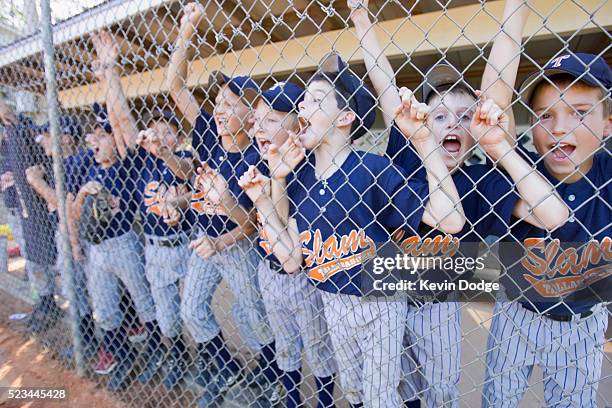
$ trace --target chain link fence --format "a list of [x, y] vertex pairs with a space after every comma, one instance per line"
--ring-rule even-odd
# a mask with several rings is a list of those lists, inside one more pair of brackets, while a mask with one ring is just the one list
[[[3, 216], [1, 269], [3, 327], [31, 339], [62, 367], [105, 390], [116, 406], [272, 407], [612, 406], [609, 316], [612, 227], [609, 136], [612, 128], [610, 52], [611, 3], [599, 0], [409, 1], [379, 0], [314, 1], [224, 0], [191, 3], [169, 0], [123, 0], [80, 4], [42, 1], [39, 9], [33, 1], [11, 2], [0, 16], [0, 58]], [[27, 27], [40, 10], [41, 31]]]

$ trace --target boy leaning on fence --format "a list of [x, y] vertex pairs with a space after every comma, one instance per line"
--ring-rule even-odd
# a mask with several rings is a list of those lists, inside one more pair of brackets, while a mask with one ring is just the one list
[[[319, 71], [309, 82], [304, 100], [299, 106], [300, 132], [288, 139], [284, 146], [284, 163], [287, 168], [286, 191], [280, 191], [281, 196], [269, 196], [269, 180], [253, 168], [243, 179], [243, 188], [259, 190], [250, 194], [260, 196], [256, 203], [274, 254], [288, 273], [299, 273], [304, 266], [310, 280], [321, 292], [344, 395], [352, 406], [400, 406], [399, 393], [401, 345], [406, 307], [404, 302], [393, 299], [364, 300], [360, 274], [362, 259], [374, 250], [374, 245], [388, 241], [391, 232], [407, 225], [416, 228], [422, 219], [436, 226], [439, 222], [451, 233], [463, 227], [463, 216], [450, 197], [458, 198], [451, 182], [438, 189], [438, 180], [450, 179], [440, 160], [429, 163], [427, 178], [409, 178], [386, 158], [352, 150], [351, 142], [365, 134], [374, 121], [375, 100], [365, 85], [334, 52], [322, 60]], [[417, 128], [425, 113], [408, 99], [401, 107], [399, 116]], [[434, 141], [426, 135], [418, 140], [420, 154], [437, 156]], [[428, 201], [428, 182], [432, 195]]]
[[[599, 153], [612, 130], [612, 115], [610, 93], [612, 86], [612, 71], [602, 56], [564, 51], [556, 55], [540, 70], [528, 76], [519, 88], [520, 100], [530, 111], [535, 152], [521, 151], [555, 187], [557, 193], [570, 209], [569, 220], [563, 225], [551, 231], [540, 227], [526, 219], [515, 222], [500, 246], [500, 258], [506, 269], [501, 278], [505, 291], [496, 305], [487, 347], [486, 376], [482, 403], [483, 407], [517, 406], [527, 388], [534, 366], [539, 365], [543, 369], [545, 401], [550, 406], [568, 405], [595, 408], [601, 371], [608, 316], [604, 302], [610, 299], [610, 262], [609, 251], [612, 234], [609, 205], [612, 194], [612, 186], [609, 182], [612, 166], [609, 153], [605, 149]], [[506, 107], [511, 105], [512, 93], [500, 90], [496, 96]], [[508, 84], [514, 84], [518, 62], [509, 73]], [[521, 54], [517, 53], [512, 56], [518, 60]]]
[[[422, 102], [431, 108], [426, 123], [440, 145], [440, 153], [460, 194], [462, 206], [468, 222], [461, 232], [450, 237], [438, 236], [439, 232], [424, 224], [419, 227], [417, 239], [427, 242], [441, 238], [458, 240], [460, 257], [477, 259], [479, 243], [488, 235], [506, 235], [512, 215], [519, 217], [525, 216], [521, 211], [530, 206], [539, 219], [556, 226], [564, 220], [565, 207], [546, 180], [520, 159], [506, 140], [507, 119], [496, 104], [474, 92], [452, 65], [439, 62], [426, 73], [422, 87]], [[415, 291], [409, 299], [404, 345], [406, 349], [403, 361], [405, 380], [400, 388], [404, 399], [423, 398], [428, 406], [457, 405], [460, 360], [461, 329], [459, 303], [453, 300], [455, 293]], [[422, 163], [410, 142], [411, 132], [395, 121], [393, 108], [400, 99], [400, 92], [388, 81], [394, 74], [378, 43], [368, 16], [367, 3], [361, 2], [357, 4], [349, 2], [354, 8], [351, 16], [361, 41], [368, 73], [377, 92], [387, 126], [391, 126], [387, 154], [409, 174], [423, 174]], [[516, 47], [520, 46], [522, 28], [527, 14], [527, 9], [519, 9], [523, 2], [510, 0], [506, 2], [506, 23], [517, 36]], [[477, 141], [511, 176], [505, 175], [488, 165], [465, 165]], [[454, 271], [424, 270], [418, 277], [433, 282], [441, 282], [472, 278], [473, 270], [458, 274]], [[414, 242], [415, 237], [400, 235], [396, 237], [403, 243]], [[444, 254], [427, 253], [420, 256], [439, 256]], [[516, 183], [518, 194], [513, 192]]]
[[[116, 67], [119, 51], [116, 43], [108, 32], [103, 31], [92, 37], [98, 58], [101, 81], [105, 84], [107, 105], [119, 156], [123, 159], [128, 159], [136, 175], [137, 198], [144, 231], [145, 271], [155, 303], [157, 320], [162, 333], [171, 347], [165, 353], [161, 341], [148, 341], [148, 361], [137, 379], [144, 384], [150, 381], [163, 363], [164, 369], [163, 385], [169, 390], [175, 387], [186, 373], [186, 345], [181, 333], [179, 281], [185, 277], [190, 252], [188, 246], [192, 226], [187, 218], [181, 217], [170, 225], [166, 221], [168, 199], [183, 194], [187, 191], [187, 181], [175, 176], [171, 169], [178, 161], [174, 159], [192, 158], [191, 152], [178, 150], [184, 140], [179, 119], [171, 112], [155, 107], [145, 118], [146, 131], [139, 132], [122, 89], [119, 73]], [[164, 154], [166, 148], [170, 154]]]
[[46, 201], [33, 190], [27, 180], [26, 170], [35, 165], [44, 164], [48, 170], [51, 166], [42, 149], [35, 141], [37, 127], [33, 123], [31, 119], [22, 114], [16, 115], [4, 100], [0, 99], [0, 119], [5, 126], [7, 149], [6, 165], [5, 170], [9, 170], [12, 174], [21, 211], [20, 215], [25, 244], [23, 256], [27, 259], [26, 270], [32, 289], [37, 292], [38, 299], [29, 316], [27, 323], [29, 333], [43, 333], [63, 315], [63, 311], [58, 307], [54, 299], [57, 255], [54, 238], [57, 222], [55, 215], [50, 215]]
[[[79, 149], [78, 145], [80, 139], [83, 135], [82, 128], [76, 117], [70, 116], [61, 116], [59, 120], [60, 140], [66, 194], [76, 194], [85, 181], [86, 176], [93, 165], [93, 157], [91, 151]], [[85, 347], [84, 359], [89, 360], [98, 349], [94, 331], [94, 323], [87, 290], [87, 283], [83, 261], [77, 261], [72, 264], [72, 271], [76, 308], [79, 320], [79, 326]], [[57, 211], [58, 207], [58, 198], [55, 191], [55, 178], [51, 169], [39, 164], [26, 169], [26, 176], [29, 183], [36, 192], [46, 201], [50, 213], [55, 213], [56, 218], [60, 215]], [[64, 287], [64, 297], [67, 294], [70, 276], [65, 269], [65, 257], [73, 254], [65, 254], [62, 250], [61, 242], [62, 230], [60, 224], [56, 230], [55, 239], [58, 253], [56, 267], [60, 274]], [[52, 140], [48, 123], [40, 128], [36, 140], [43, 148], [46, 156], [51, 160], [52, 150]], [[63, 356], [70, 359], [72, 353], [68, 352]], [[68, 236], [66, 231], [64, 236]]]
[[[197, 362], [198, 374], [194, 380], [206, 389], [197, 404], [204, 406], [222, 400], [225, 391], [242, 377], [242, 369], [238, 361], [229, 352], [220, 327], [212, 309], [212, 297], [222, 278], [228, 284], [235, 297], [232, 312], [241, 335], [249, 347], [259, 352], [258, 368], [245, 377], [245, 383], [256, 386], [259, 374], [265, 376], [272, 385], [276, 384], [279, 370], [275, 362], [275, 344], [266, 316], [257, 279], [257, 252], [252, 248], [250, 235], [254, 232], [255, 216], [251, 202], [238, 184], [238, 178], [249, 166], [260, 163], [260, 156], [248, 133], [252, 123], [252, 110], [247, 95], [259, 93], [258, 85], [248, 76], [227, 76], [220, 72], [210, 74], [207, 92], [215, 98], [213, 116], [202, 109], [190, 90], [186, 86], [188, 67], [187, 51], [204, 13], [203, 6], [192, 2], [184, 8], [180, 31], [167, 72], [167, 80], [171, 95], [179, 109], [192, 127], [192, 145], [197, 154], [198, 171], [193, 180], [193, 191], [189, 203], [199, 229], [199, 235], [191, 244], [193, 251], [189, 264], [181, 307], [182, 317], [197, 345], [198, 355]], [[226, 209], [218, 198], [226, 192], [232, 193], [238, 204]]]
[[[270, 242], [262, 225], [264, 214], [258, 213], [258, 230], [259, 234], [256, 246], [262, 258], [258, 266], [258, 276], [264, 302], [276, 344], [278, 366], [282, 371], [282, 381], [287, 394], [285, 406], [289, 408], [302, 406], [302, 399], [300, 389], [302, 382], [302, 350], [314, 375], [319, 408], [333, 407], [333, 402], [335, 365], [327, 323], [323, 314], [323, 305], [320, 292], [309, 283], [305, 274], [300, 273], [294, 276], [287, 274], [273, 253]], [[291, 82], [279, 82], [261, 93], [254, 102], [254, 126], [252, 130], [252, 137], [256, 141], [264, 163], [263, 170], [264, 174], [270, 173], [272, 188], [285, 189], [281, 182], [287, 174], [278, 174], [286, 167], [283, 162], [285, 152], [279, 150], [291, 135], [299, 131], [298, 114], [298, 104], [303, 100], [304, 90], [299, 86]], [[243, 175], [240, 180], [241, 187], [248, 176]], [[248, 195], [253, 189], [246, 188], [245, 191]], [[249, 197], [254, 203], [258, 196]], [[254, 172], [256, 167], [251, 167], [248, 171]], [[275, 182], [277, 176], [281, 179], [280, 183]]]
[[[86, 182], [79, 190], [74, 201], [70, 223], [71, 242], [75, 260], [83, 259], [79, 239], [79, 225], [86, 201], [95, 200], [104, 216], [97, 231], [90, 236], [86, 265], [88, 277], [88, 289], [97, 323], [103, 332], [103, 344], [112, 355], [117, 364], [112, 372], [107, 388], [112, 391], [117, 391], [126, 387], [136, 360], [136, 351], [128, 342], [126, 329], [122, 327], [123, 311], [120, 306], [122, 295], [122, 282], [132, 298], [139, 318], [148, 330], [148, 344], [159, 344], [161, 336], [156, 320], [155, 307], [149, 286], [145, 276], [141, 243], [132, 228], [137, 211], [136, 190], [137, 179], [129, 159], [122, 159], [119, 154], [107, 113], [100, 105], [94, 104], [97, 121], [93, 133], [88, 137], [93, 151], [95, 163], [86, 178]], [[142, 354], [145, 362], [154, 356], [148, 354], [155, 348], [147, 346]]]

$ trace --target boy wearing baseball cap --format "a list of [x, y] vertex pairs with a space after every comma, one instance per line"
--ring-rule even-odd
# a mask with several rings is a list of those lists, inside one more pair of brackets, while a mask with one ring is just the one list
[[172, 112], [155, 107], [144, 118], [146, 130], [139, 132], [122, 89], [115, 63], [118, 57], [118, 50], [114, 40], [109, 33], [103, 31], [92, 37], [98, 55], [105, 58], [100, 61], [103, 68], [101, 77], [107, 90], [106, 98], [112, 126], [116, 129], [115, 138], [118, 152], [121, 157], [131, 162], [136, 181], [137, 199], [143, 226], [144, 238], [145, 271], [154, 301], [159, 329], [170, 346], [165, 354], [159, 331], [153, 331], [147, 344], [149, 357], [138, 379], [144, 384], [150, 381], [162, 365], [164, 369], [163, 383], [167, 390], [174, 388], [181, 380], [186, 372], [187, 347], [181, 334], [180, 297], [179, 283], [187, 274], [187, 261], [191, 253], [188, 246], [191, 234], [191, 224], [186, 217], [178, 217], [171, 223], [166, 223], [166, 204], [169, 198], [185, 194], [188, 190], [188, 180], [181, 179], [172, 172], [172, 165], [176, 164], [174, 157], [181, 159], [192, 159], [192, 153], [178, 149], [184, 141], [180, 121]]
[[[363, 136], [373, 124], [375, 113], [375, 101], [373, 95], [336, 54], [332, 53], [322, 60], [320, 72], [309, 81], [304, 101], [299, 104], [300, 132], [287, 140], [282, 149], [283, 166], [277, 170], [271, 169], [275, 182], [287, 183], [287, 191], [281, 198], [267, 193], [269, 180], [254, 169], [242, 180], [245, 190], [254, 189], [251, 196], [264, 195], [255, 201], [275, 256], [288, 273], [296, 273], [304, 267], [310, 280], [321, 292], [344, 394], [352, 406], [399, 406], [401, 401], [397, 390], [400, 378], [400, 358], [406, 308], [405, 302], [393, 299], [364, 299], [361, 284], [362, 263], [374, 255], [376, 243], [387, 242], [392, 232], [401, 227], [416, 227], [424, 219], [436, 225], [438, 221], [451, 232], [462, 229], [464, 218], [447, 195], [456, 196], [451, 185], [444, 193], [436, 181], [428, 201], [428, 181], [424, 178], [409, 178], [388, 159], [373, 154], [353, 151], [351, 141]], [[441, 180], [450, 178], [439, 157], [428, 166], [431, 186], [435, 177]], [[418, 140], [421, 154], [437, 156], [436, 147], [431, 138]], [[409, 120], [420, 116], [407, 100], [399, 115]]]
[[[196, 382], [206, 389], [198, 403], [202, 407], [222, 400], [225, 391], [240, 378], [242, 370], [239, 363], [229, 352], [219, 325], [212, 311], [212, 297], [221, 279], [225, 280], [235, 296], [232, 312], [240, 333], [249, 347], [260, 353], [260, 365], [274, 367], [274, 338], [266, 319], [265, 308], [258, 285], [256, 271], [258, 256], [251, 244], [249, 235], [253, 233], [256, 222], [252, 204], [238, 184], [238, 177], [252, 165], [260, 163], [260, 156], [248, 133], [252, 123], [252, 111], [250, 103], [259, 91], [258, 85], [248, 76], [228, 76], [218, 71], [211, 72], [207, 89], [209, 95], [214, 97], [214, 110], [212, 116], [202, 108], [186, 85], [188, 66], [186, 49], [204, 12], [202, 4], [190, 3], [184, 9], [179, 36], [169, 65], [167, 81], [172, 97], [184, 116], [193, 126], [192, 145], [197, 154], [197, 160], [201, 165], [192, 183], [193, 190], [189, 204], [199, 229], [198, 237], [191, 244], [193, 252], [189, 262], [181, 306], [181, 315], [197, 345], [198, 351]], [[228, 209], [220, 199], [226, 193], [231, 194], [238, 204]], [[211, 356], [216, 361], [216, 368], [211, 366]]]
[[[262, 214], [258, 212], [259, 234], [256, 247], [262, 258], [258, 266], [259, 282], [268, 317], [275, 339], [278, 366], [283, 371], [282, 380], [287, 393], [285, 407], [299, 407], [302, 403], [300, 388], [302, 382], [301, 365], [302, 348], [314, 375], [317, 389], [318, 407], [330, 407], [334, 405], [333, 398], [335, 365], [320, 293], [308, 281], [307, 277], [301, 273], [296, 276], [288, 275], [274, 255], [263, 225]], [[283, 165], [283, 157], [279, 149], [292, 134], [299, 131], [298, 112], [298, 105], [303, 99], [305, 90], [291, 82], [280, 82], [262, 92], [255, 102], [253, 136], [257, 143], [262, 158], [268, 166], [259, 166], [265, 174], [278, 172]], [[271, 188], [278, 188], [282, 190], [284, 186], [278, 184]], [[248, 195], [253, 189], [244, 189]], [[241, 181], [249, 176], [244, 174]]]
[[521, 100], [533, 114], [531, 122], [535, 152], [523, 152], [552, 184], [570, 210], [569, 221], [551, 232], [523, 221], [514, 224], [505, 242], [500, 245], [500, 258], [507, 271], [502, 277], [506, 297], [497, 302], [487, 348], [487, 366], [482, 406], [517, 406], [527, 388], [534, 365], [539, 365], [543, 369], [544, 397], [548, 406], [564, 404], [586, 407], [596, 407], [608, 316], [603, 302], [610, 299], [609, 284], [610, 259], [605, 255], [610, 248], [612, 233], [609, 205], [612, 194], [612, 187], [609, 182], [612, 166], [609, 153], [601, 150], [612, 129], [612, 115], [610, 93], [612, 86], [612, 71], [601, 56], [581, 53], [563, 52], [550, 59], [542, 69], [528, 76], [519, 89]]
[[[82, 134], [82, 129], [76, 118], [71, 116], [60, 116], [59, 121], [60, 139], [62, 152], [65, 183], [65, 193], [70, 194], [76, 194], [82, 185], [90, 169], [93, 165], [93, 158], [90, 151], [78, 149], [79, 138]], [[85, 346], [85, 359], [90, 358], [97, 348], [94, 332], [93, 319], [86, 288], [86, 277], [82, 262], [73, 263], [74, 284], [76, 299], [76, 307], [80, 321], [80, 328]], [[26, 176], [31, 186], [46, 202], [50, 213], [57, 218], [58, 201], [55, 190], [55, 179], [50, 167], [42, 164], [30, 167], [26, 171]], [[67, 293], [68, 277], [64, 269], [65, 256], [69, 256], [73, 254], [64, 254], [61, 247], [59, 225], [55, 233], [55, 241], [58, 254], [55, 267], [60, 273], [64, 287], [64, 292]], [[50, 158], [52, 154], [52, 142], [48, 123], [40, 127], [36, 140], [42, 147], [46, 156]]]
[[[425, 122], [440, 146], [441, 155], [461, 196], [461, 203], [468, 222], [463, 230], [451, 236], [440, 234], [438, 230], [422, 223], [416, 236], [408, 236], [404, 233], [394, 237], [403, 243], [423, 242], [424, 246], [439, 239], [447, 239], [458, 244], [457, 258], [476, 259], [480, 242], [488, 235], [506, 235], [512, 214], [518, 215], [522, 198], [534, 207], [534, 213], [546, 222], [556, 225], [562, 221], [564, 206], [554, 195], [551, 186], [520, 159], [505, 139], [506, 130], [501, 127], [505, 122], [501, 109], [490, 100], [481, 99], [463, 79], [462, 74], [450, 64], [441, 61], [425, 74], [422, 90], [422, 102], [431, 109]], [[415, 291], [409, 300], [405, 339], [406, 352], [403, 363], [405, 379], [401, 391], [406, 400], [421, 398], [431, 407], [458, 404], [458, 390], [460, 358], [461, 330], [459, 303], [453, 300], [455, 294], [450, 291]], [[360, 6], [354, 5], [351, 16], [364, 49], [366, 67], [379, 96], [386, 124], [391, 127], [387, 154], [409, 174], [423, 175], [422, 162], [411, 145], [412, 130], [394, 116], [395, 106], [400, 103], [400, 92], [388, 80], [394, 73], [379, 44], [368, 15], [367, 2], [360, 2]], [[509, 172], [510, 178], [488, 165], [465, 165], [477, 141], [494, 158]], [[506, 1], [505, 17], [511, 19], [504, 27], [511, 33], [518, 33], [518, 44], [528, 9], [515, 10], [522, 2]], [[444, 282], [472, 278], [474, 270], [467, 270], [463, 272], [429, 269], [418, 274], [418, 279], [434, 282]], [[432, 251], [419, 256], [445, 256], [445, 254]], [[508, 178], [515, 180], [520, 197], [513, 192], [514, 186]], [[499, 146], [504, 146], [504, 153], [498, 153]]]

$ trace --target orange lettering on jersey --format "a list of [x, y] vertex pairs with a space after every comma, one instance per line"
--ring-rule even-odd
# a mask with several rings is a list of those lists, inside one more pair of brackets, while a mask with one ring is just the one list
[[[339, 242], [337, 236], [333, 235], [323, 241], [321, 231], [317, 228], [314, 233], [307, 231], [300, 234], [300, 239], [303, 245], [303, 254], [305, 257], [305, 264], [309, 269], [309, 277], [318, 281], [325, 281], [335, 274], [341, 271], [350, 269], [364, 262], [375, 255], [375, 243], [368, 237], [363, 230], [353, 230], [348, 234], [341, 236]], [[308, 249], [307, 246], [312, 240], [312, 250]], [[360, 248], [362, 251], [355, 254]]]
[[192, 209], [196, 211], [199, 214], [218, 215], [222, 215], [227, 216], [226, 212], [218, 205], [213, 203], [208, 200], [205, 193], [200, 192], [193, 193], [190, 205]]
[[[411, 236], [400, 241], [400, 250], [404, 253], [416, 257], [422, 256], [426, 257], [433, 256], [454, 256], [459, 249], [460, 244], [459, 239], [451, 235], [436, 235], [438, 236], [425, 238], [423, 239], [418, 236]], [[403, 234], [399, 234], [400, 240], [403, 236]]]
[[162, 208], [161, 204], [164, 200], [165, 195], [167, 192], [167, 187], [163, 185], [156, 181], [151, 181], [145, 186], [144, 195], [144, 203], [147, 208], [147, 212], [160, 216], [162, 215]]
[[555, 239], [547, 243], [544, 238], [528, 238], [524, 240], [525, 254], [521, 261], [521, 265], [532, 274], [523, 274], [523, 276], [542, 297], [558, 297], [583, 288], [612, 274], [612, 269], [611, 265], [597, 266], [602, 260], [608, 262], [612, 261], [612, 238], [606, 237], [599, 242], [594, 240], [587, 243], [580, 248], [562, 248], [559, 240]]
[[259, 244], [266, 254], [269, 255], [272, 253], [271, 246], [269, 242], [268, 236], [263, 226], [263, 221], [259, 212], [257, 212], [256, 217], [257, 217], [258, 229], [259, 238], [260, 238]]

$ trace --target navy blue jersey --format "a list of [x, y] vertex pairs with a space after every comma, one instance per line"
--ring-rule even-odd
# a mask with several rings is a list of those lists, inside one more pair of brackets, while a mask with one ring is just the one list
[[31, 188], [27, 182], [25, 173], [26, 169], [34, 165], [43, 165], [48, 172], [50, 168], [50, 159], [45, 156], [43, 150], [35, 141], [35, 134], [31, 120], [22, 115], [18, 115], [18, 122], [14, 125], [6, 126], [7, 140], [7, 164], [14, 176], [17, 195], [21, 205], [22, 225], [25, 242], [25, 256], [27, 260], [46, 265], [54, 265], [57, 254], [54, 238], [54, 234], [57, 227], [56, 217], [49, 214], [46, 201]]
[[91, 168], [88, 176], [87, 181], [96, 181], [103, 185], [110, 193], [112, 197], [111, 207], [113, 208], [113, 217], [110, 224], [106, 230], [106, 238], [114, 238], [125, 234], [131, 230], [138, 209], [136, 193], [137, 189], [136, 182], [137, 173], [133, 168], [133, 163], [129, 156], [124, 160], [117, 160], [110, 168], [104, 168], [98, 164]]
[[[224, 149], [216, 132], [214, 121], [207, 112], [201, 111], [193, 130], [192, 143], [198, 154], [200, 162], [207, 164], [222, 175], [227, 182], [229, 189], [242, 207], [247, 211], [253, 207], [252, 203], [246, 194], [238, 184], [239, 178], [246, 172], [250, 165], [260, 165], [261, 161], [258, 150], [254, 145], [250, 145], [245, 151], [237, 152], [229, 152]], [[212, 204], [202, 192], [194, 191], [191, 203], [191, 208], [201, 228], [208, 236], [217, 237], [238, 227], [217, 205]]]
[[[188, 182], [179, 178], [172, 173], [163, 160], [154, 157], [147, 152], [143, 148], [139, 148], [132, 152], [134, 169], [138, 172], [137, 183], [138, 188], [140, 212], [143, 222], [144, 233], [149, 235], [164, 236], [168, 236], [177, 234], [181, 232], [190, 230], [189, 220], [185, 216], [180, 223], [175, 226], [168, 226], [163, 220], [161, 204], [169, 187], [175, 187], [179, 190], [179, 194], [185, 194], [188, 190]], [[187, 151], [180, 151], [175, 154], [182, 158], [191, 158], [192, 154]]]
[[[20, 204], [17, 195], [16, 186], [11, 186], [2, 193], [4, 202], [5, 208], [10, 209], [15, 209], [20, 212]], [[0, 154], [2, 158], [2, 162], [0, 164], [0, 175], [12, 171], [10, 167], [8, 157], [9, 153], [7, 140], [3, 140], [0, 144]]]
[[[609, 154], [604, 152], [595, 155], [592, 167], [584, 177], [573, 183], [563, 183], [554, 178], [547, 170], [539, 156], [531, 152], [523, 152], [536, 164], [537, 168], [555, 187], [558, 194], [570, 209], [570, 219], [565, 224], [549, 234], [545, 231], [525, 222], [519, 222], [512, 229], [504, 244], [500, 246], [500, 257], [507, 270], [503, 283], [510, 298], [529, 299], [539, 310], [559, 314], [581, 313], [591, 308], [599, 300], [610, 301], [610, 261], [612, 261], [612, 214], [610, 210], [610, 202], [612, 195], [612, 185], [609, 181], [612, 174], [612, 161]], [[583, 284], [591, 284], [590, 288], [578, 290]], [[564, 304], [554, 305], [564, 299]]]
[[93, 151], [89, 149], [81, 149], [73, 155], [67, 157], [63, 160], [65, 175], [65, 192], [70, 193], [77, 194], [79, 190], [85, 183], [91, 169], [95, 164]]
[[[453, 173], [452, 178], [459, 195], [467, 222], [461, 232], [451, 235], [442, 234], [438, 231], [424, 224], [419, 225], [419, 237], [409, 236], [401, 237], [402, 246], [414, 256], [429, 257], [437, 256], [469, 259], [474, 259], [478, 257], [480, 243], [489, 235], [501, 237], [508, 233], [514, 207], [519, 199], [513, 187], [512, 179], [497, 169], [488, 165], [473, 165], [461, 167]], [[394, 126], [390, 133], [387, 154], [395, 164], [416, 177], [427, 177], [419, 156], [400, 131]], [[456, 271], [433, 269], [424, 271], [418, 278], [434, 282], [452, 281], [459, 278], [468, 279], [473, 276], [473, 269], [466, 269], [460, 266]], [[445, 292], [426, 294], [438, 296]], [[458, 265], [456, 261], [453, 265]]]
[[339, 170], [326, 180], [317, 180], [312, 162], [305, 161], [292, 179], [288, 181], [288, 194], [290, 201], [290, 215], [296, 219], [304, 256], [304, 262], [310, 281], [320, 289], [334, 293], [341, 293], [362, 296], [361, 277], [362, 264], [375, 255], [376, 246], [388, 242], [392, 233], [398, 228], [406, 226], [416, 231], [421, 219], [428, 193], [426, 180], [415, 178], [408, 179], [404, 172], [384, 157], [362, 152], [351, 152]]

